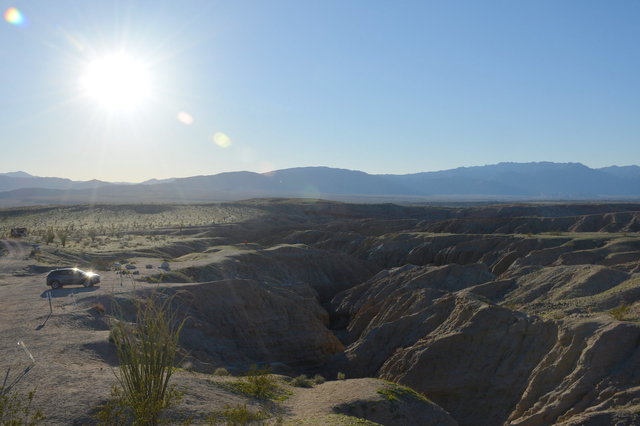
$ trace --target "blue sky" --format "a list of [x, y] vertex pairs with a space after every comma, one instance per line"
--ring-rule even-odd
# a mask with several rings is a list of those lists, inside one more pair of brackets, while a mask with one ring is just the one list
[[[38, 175], [123, 181], [217, 173], [236, 170], [265, 171], [289, 167], [321, 165], [360, 170], [372, 173], [407, 173], [510, 161], [581, 162], [592, 167], [640, 163], [640, 52], [638, 48], [640, 3], [636, 1], [370, 1], [65, 1], [45, 2], [0, 0], [2, 12], [14, 6], [26, 19], [24, 26], [0, 21], [0, 125], [3, 130], [0, 172], [22, 170]], [[89, 62], [120, 50], [147, 66], [151, 94], [134, 110], [111, 110], [82, 94], [79, 83]], [[194, 119], [190, 125], [175, 118], [182, 111]]]

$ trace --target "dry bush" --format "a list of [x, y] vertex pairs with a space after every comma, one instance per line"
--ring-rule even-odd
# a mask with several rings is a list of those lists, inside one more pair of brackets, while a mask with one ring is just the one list
[[94, 310], [100, 315], [103, 315], [106, 311], [106, 310], [103, 304], [101, 303], [97, 303], [91, 308]]

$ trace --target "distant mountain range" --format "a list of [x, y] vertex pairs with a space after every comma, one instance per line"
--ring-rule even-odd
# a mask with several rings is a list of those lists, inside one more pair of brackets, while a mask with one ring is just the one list
[[574, 200], [640, 199], [640, 166], [615, 166], [593, 169], [579, 163], [536, 162], [532, 163], [508, 163], [402, 175], [373, 175], [359, 171], [322, 167], [309, 167], [285, 169], [261, 174], [243, 171], [201, 176], [157, 180], [153, 179], [138, 184], [105, 182], [96, 180], [78, 181], [55, 177], [37, 177], [24, 172], [0, 173], [0, 207], [42, 204], [137, 203], [158, 203], [163, 202], [182, 203], [228, 201], [264, 197], [292, 197], [371, 201], [490, 200]]

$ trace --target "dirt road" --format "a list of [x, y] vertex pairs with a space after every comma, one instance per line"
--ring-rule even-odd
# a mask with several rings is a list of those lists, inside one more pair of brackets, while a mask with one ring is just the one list
[[10, 240], [0, 240], [2, 251], [0, 258], [0, 371], [6, 386], [22, 393], [36, 389], [36, 405], [42, 408], [47, 418], [47, 424], [69, 424], [71, 419], [82, 419], [88, 411], [107, 396], [115, 378], [110, 366], [113, 361], [110, 348], [107, 341], [109, 331], [95, 309], [90, 309], [96, 296], [131, 290], [131, 282], [126, 280], [120, 286], [120, 277], [113, 272], [102, 273], [102, 283], [94, 287], [71, 286], [51, 291], [46, 285], [46, 273], [29, 273], [29, 267], [35, 262], [27, 257], [32, 247], [27, 243]]

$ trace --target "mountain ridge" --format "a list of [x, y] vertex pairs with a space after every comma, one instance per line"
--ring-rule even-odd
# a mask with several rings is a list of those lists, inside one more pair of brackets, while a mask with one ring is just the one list
[[590, 168], [580, 163], [533, 162], [527, 163], [502, 162], [493, 165], [462, 167], [445, 170], [398, 175], [394, 174], [370, 174], [362, 171], [319, 166], [282, 169], [264, 173], [242, 171], [168, 179], [150, 179], [141, 183], [113, 183], [96, 180], [82, 181], [53, 177], [24, 176], [24, 172], [0, 173], [0, 206], [47, 204], [130, 202], [200, 202], [233, 201], [249, 198], [280, 197], [344, 199], [376, 197], [380, 199], [432, 199], [440, 197], [448, 199], [511, 200], [515, 199], [548, 200], [640, 199], [640, 166], [612, 166], [596, 169]]

